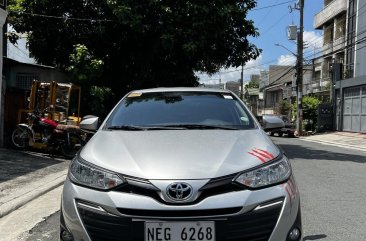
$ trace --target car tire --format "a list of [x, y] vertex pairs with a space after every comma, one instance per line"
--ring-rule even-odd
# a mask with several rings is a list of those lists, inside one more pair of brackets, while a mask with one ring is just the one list
[[280, 131], [278, 134], [279, 137], [282, 137], [283, 135], [282, 131], [281, 133]]
[[270, 132], [270, 134], [269, 132], [270, 136], [274, 136], [274, 132]]

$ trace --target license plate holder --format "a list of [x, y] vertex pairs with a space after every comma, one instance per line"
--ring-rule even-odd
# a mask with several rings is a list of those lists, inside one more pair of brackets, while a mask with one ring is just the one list
[[215, 241], [215, 221], [199, 221], [183, 222], [179, 222], [171, 221], [173, 222], [165, 221], [146, 221], [144, 233], [145, 241]]

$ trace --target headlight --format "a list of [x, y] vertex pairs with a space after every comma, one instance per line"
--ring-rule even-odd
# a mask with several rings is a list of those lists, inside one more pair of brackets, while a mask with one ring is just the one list
[[291, 173], [291, 168], [288, 160], [284, 155], [281, 160], [267, 165], [266, 166], [262, 166], [256, 169], [241, 173], [238, 177], [235, 178], [235, 181], [241, 184], [251, 188], [259, 188], [272, 185], [286, 181], [290, 177]]
[[70, 179], [77, 184], [78, 184], [101, 190], [107, 190], [115, 187], [124, 183], [124, 179], [120, 177], [116, 174], [98, 167], [87, 164], [84, 162], [80, 162], [78, 155], [76, 158], [74, 158], [71, 164], [69, 174]]

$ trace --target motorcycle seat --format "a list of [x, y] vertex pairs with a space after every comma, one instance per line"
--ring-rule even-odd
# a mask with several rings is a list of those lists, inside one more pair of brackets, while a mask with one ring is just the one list
[[79, 126], [73, 125], [58, 124], [56, 128], [56, 130], [63, 130], [63, 131], [71, 129], [79, 129]]

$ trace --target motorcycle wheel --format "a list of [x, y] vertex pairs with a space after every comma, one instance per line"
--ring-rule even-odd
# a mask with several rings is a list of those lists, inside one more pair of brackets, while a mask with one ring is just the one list
[[61, 149], [62, 153], [66, 158], [70, 159], [74, 157], [82, 146], [83, 146], [83, 142], [80, 136], [74, 133], [69, 133], [69, 141], [66, 140], [65, 142], [61, 144]]
[[27, 129], [17, 128], [13, 131], [12, 136], [12, 142], [15, 147], [20, 148], [25, 148], [29, 146], [29, 142], [31, 138], [31, 136]]

